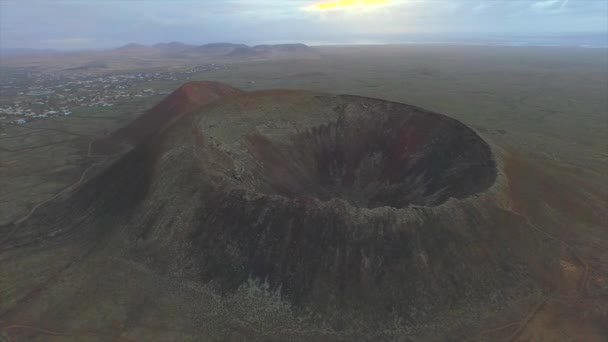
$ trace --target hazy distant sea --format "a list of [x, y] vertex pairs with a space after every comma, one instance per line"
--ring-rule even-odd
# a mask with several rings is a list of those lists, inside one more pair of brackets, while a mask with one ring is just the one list
[[415, 33], [389, 37], [366, 37], [366, 39], [354, 41], [355, 44], [435, 44], [468, 45], [505, 46], [538, 47], [567, 47], [590, 48], [608, 48], [608, 32], [601, 33], [564, 33], [558, 34], [554, 33], [550, 34], [481, 34], [477, 33], [467, 34], [463, 33], [453, 34], [449, 33], [445, 34], [437, 34], [431, 33], [425, 34]]
[[[552, 35], [532, 35], [510, 36], [489, 36], [471, 39], [470, 43], [476, 44], [491, 45], [516, 46], [541, 46], [594, 48], [608, 48], [608, 33], [598, 33], [596, 34], [574, 34]], [[467, 43], [465, 41], [461, 43]]]

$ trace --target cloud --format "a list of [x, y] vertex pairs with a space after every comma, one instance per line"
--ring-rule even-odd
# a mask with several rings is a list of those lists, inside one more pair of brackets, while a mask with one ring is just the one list
[[491, 8], [491, 3], [485, 2], [480, 2], [477, 4], [471, 9], [473, 13], [478, 14], [483, 13], [487, 11]]
[[331, 0], [333, 1], [328, 1], [316, 3], [312, 5], [306, 7], [303, 9], [310, 11], [330, 11], [334, 10], [355, 9], [367, 9], [390, 4], [391, 0]]
[[537, 9], [546, 9], [551, 8], [555, 6], [561, 2], [561, 0], [544, 0], [542, 1], [537, 1], [533, 3], [532, 3], [531, 7]]
[[221, 41], [243, 42], [253, 44], [274, 41], [322, 41], [335, 42], [399, 40], [399, 36], [416, 32], [431, 33], [479, 33], [498, 32], [512, 34], [550, 32], [608, 32], [608, 1], [602, 0], [351, 0], [178, 0], [171, 1], [151, 0], [126, 1], [122, 0], [0, 0], [0, 45], [11, 47], [45, 47], [55, 43], [67, 49], [71, 46], [96, 46], [102, 48], [131, 42], [152, 43], [163, 41], [180, 41], [197, 44]]
[[530, 6], [534, 9], [539, 10], [562, 10], [565, 8], [569, 1], [567, 0], [545, 0], [541, 1], [537, 1], [535, 2]]

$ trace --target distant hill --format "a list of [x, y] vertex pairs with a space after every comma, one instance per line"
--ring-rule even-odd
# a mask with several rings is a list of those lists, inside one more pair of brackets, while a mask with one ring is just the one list
[[128, 51], [142, 49], [148, 48], [148, 46], [142, 44], [134, 43], [129, 43], [127, 44], [122, 46], [115, 49], [115, 50], [120, 51]]
[[[81, 68], [91, 68], [91, 63], [97, 65], [101, 57], [121, 56], [155, 58], [192, 58], [196, 57], [217, 58], [227, 57], [232, 60], [271, 59], [302, 58], [306, 59], [319, 57], [318, 51], [304, 44], [291, 44], [263, 45], [250, 46], [243, 44], [221, 42], [204, 44], [199, 46], [187, 44], [180, 42], [163, 42], [152, 45], [147, 45], [136, 43], [129, 43], [113, 49], [102, 51], [73, 51], [68, 54], [77, 55], [84, 57], [97, 55], [95, 61], [88, 61], [79, 66], [67, 68], [65, 69]], [[67, 53], [49, 49], [12, 49], [0, 49], [0, 55], [11, 56], [59, 55]]]
[[158, 43], [154, 45], [153, 46], [153, 47], [161, 49], [170, 50], [182, 50], [189, 49], [193, 47], [193, 45], [186, 44], [181, 42], [170, 42], [168, 43]]
[[152, 45], [147, 45], [135, 43], [130, 43], [120, 47], [108, 51], [131, 52], [135, 53], [144, 51], [147, 52], [151, 51], [164, 52], [179, 52], [203, 54], [224, 55], [229, 53], [238, 48], [242, 48], [243, 47], [248, 48], [248, 46], [243, 44], [223, 43], [211, 43], [198, 46], [187, 44], [180, 42], [170, 42], [166, 43], [159, 43]]
[[50, 50], [22, 49], [1, 49], [0, 54], [3, 58], [3, 65], [14, 67], [34, 67], [40, 70], [74, 72], [106, 72], [120, 70], [132, 70], [150, 68], [176, 67], [180, 66], [204, 63], [238, 62], [256, 60], [318, 59], [320, 55], [317, 49], [301, 44], [256, 45], [252, 47], [242, 44], [220, 42], [201, 45], [192, 45], [180, 42], [162, 42], [151, 45], [147, 45], [136, 43], [130, 43], [116, 48], [104, 50], [60, 51]]
[[276, 45], [259, 45], [252, 47], [240, 47], [225, 56], [236, 59], [278, 59], [291, 58], [304, 59], [319, 58], [319, 54], [317, 50], [304, 44], [280, 44]]
[[192, 48], [190, 51], [200, 53], [206, 54], [221, 55], [225, 55], [230, 53], [238, 49], [244, 48], [248, 48], [248, 46], [243, 44], [223, 43], [211, 43]]
[[160, 43], [150, 46], [133, 43], [128, 44], [113, 50], [122, 54], [126, 54], [136, 57], [142, 55], [149, 57], [196, 58], [202, 57], [212, 59], [227, 58], [234, 60], [273, 59], [310, 59], [319, 57], [317, 50], [304, 44], [288, 44], [266, 45], [258, 45], [251, 47], [244, 44], [226, 43], [222, 42], [205, 44], [199, 46], [195, 46], [177, 42], [172, 42], [168, 43]]
[[227, 57], [236, 58], [251, 58], [260, 57], [261, 53], [248, 46], [244, 46], [246, 47], [241, 47], [234, 50], [226, 55]]

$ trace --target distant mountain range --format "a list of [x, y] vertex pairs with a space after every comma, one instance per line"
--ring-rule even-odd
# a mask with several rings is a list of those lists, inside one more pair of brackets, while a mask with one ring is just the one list
[[179, 42], [169, 42], [167, 43], [159, 43], [152, 45], [147, 45], [135, 43], [130, 43], [120, 47], [108, 50], [64, 51], [49, 49], [13, 48], [0, 48], [0, 54], [6, 56], [29, 56], [52, 55], [93, 54], [100, 54], [117, 53], [121, 55], [155, 55], [165, 57], [190, 57], [202, 55], [219, 57], [222, 56], [233, 58], [267, 58], [294, 57], [299, 56], [308, 58], [317, 56], [317, 52], [315, 49], [303, 44], [288, 44], [248, 46], [244, 44], [224, 43], [212, 43], [201, 45], [192, 45]]
[[32, 68], [48, 71], [61, 71], [88, 72], [145, 69], [160, 67], [174, 67], [204, 63], [218, 63], [269, 60], [300, 59], [320, 59], [320, 54], [317, 49], [301, 44], [286, 44], [249, 46], [244, 44], [222, 43], [213, 43], [201, 45], [191, 45], [179, 42], [170, 42], [151, 45], [132, 43], [116, 48], [107, 50], [59, 51], [55, 50], [20, 49], [0, 49], [0, 54], [3, 58], [2, 62], [3, 66]]
[[[419, 33], [401, 34], [382, 37], [377, 36], [361, 37], [366, 40], [375, 42], [379, 44], [431, 44], [464, 45], [535, 47], [567, 47], [590, 48], [608, 48], [608, 42], [605, 32], [569, 33], [524, 34], [493, 34], [489, 33], [479, 34], [449, 33]], [[130, 43], [114, 49], [98, 50], [62, 51], [63, 50], [24, 48], [13, 48], [3, 47], [0, 43], [0, 56], [22, 56], [59, 55], [79, 53], [109, 53], [118, 51], [124, 54], [154, 53], [196, 55], [200, 54], [221, 56], [231, 54], [236, 57], [245, 56], [249, 58], [262, 58], [267, 54], [282, 55], [296, 52], [302, 54], [310, 53], [315, 49], [302, 44], [258, 45], [254, 46], [222, 42], [196, 45], [173, 41], [165, 43], [163, 42], [151, 45], [147, 45], [136, 43]], [[349, 44], [347, 41], [341, 44]]]
[[145, 54], [176, 58], [205, 56], [210, 57], [221, 57], [233, 59], [270, 59], [293, 58], [318, 58], [318, 53], [315, 49], [303, 44], [286, 44], [249, 46], [244, 44], [224, 43], [212, 43], [198, 46], [194, 45], [190, 45], [178, 42], [172, 42], [168, 43], [161, 43], [153, 45], [143, 45], [133, 43], [111, 50], [126, 54]]

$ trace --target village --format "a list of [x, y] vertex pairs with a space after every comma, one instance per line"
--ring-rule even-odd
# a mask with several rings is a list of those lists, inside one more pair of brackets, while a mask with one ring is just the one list
[[187, 81], [194, 74], [234, 68], [234, 65], [210, 63], [176, 70], [157, 72], [153, 71], [143, 72], [132, 72], [101, 75], [97, 72], [47, 73], [27, 71], [6, 75], [0, 78], [0, 125], [25, 124], [30, 121], [59, 116], [70, 116], [76, 108], [88, 107], [109, 107], [130, 101], [158, 95], [165, 95], [170, 93], [170, 89], [162, 86], [163, 82], [170, 82]]

